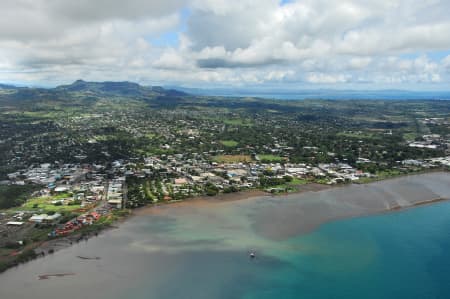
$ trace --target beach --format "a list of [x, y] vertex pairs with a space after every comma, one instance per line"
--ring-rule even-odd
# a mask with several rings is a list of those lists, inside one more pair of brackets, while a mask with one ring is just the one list
[[[279, 195], [273, 195], [257, 190], [232, 194], [225, 194], [214, 197], [200, 197], [189, 200], [172, 203], [168, 205], [161, 205], [144, 207], [134, 211], [134, 215], [163, 215], [183, 213], [184, 210], [188, 211], [214, 208], [215, 205], [228, 205], [232, 202], [238, 201], [240, 204], [257, 199], [268, 202], [268, 206], [261, 211], [255, 228], [267, 237], [274, 239], [284, 238], [294, 234], [310, 232], [322, 224], [334, 220], [394, 211], [421, 205], [429, 204], [450, 199], [450, 193], [447, 189], [450, 184], [450, 173], [444, 172], [433, 172], [426, 174], [422, 174], [399, 177], [365, 184], [332, 186], [315, 184], [304, 185], [298, 192]], [[421, 182], [422, 178], [436, 178], [436, 180], [430, 180], [425, 184]], [[280, 201], [284, 201], [283, 207], [271, 208]], [[285, 226], [286, 219], [290, 219], [290, 226]], [[270, 223], [263, 220], [270, 217]]]
[[224, 194], [223, 193], [213, 196], [199, 196], [178, 201], [172, 201], [167, 203], [150, 205], [133, 210], [133, 215], [142, 215], [158, 213], [161, 209], [165, 209], [168, 206], [172, 208], [190, 206], [205, 206], [244, 200], [251, 200], [251, 199], [264, 197], [271, 198], [280, 196], [284, 196], [288, 194], [300, 194], [310, 192], [316, 192], [333, 188], [343, 187], [340, 185], [333, 186], [314, 183], [308, 183], [310, 184], [301, 185], [300, 189], [291, 193], [283, 193], [273, 194], [257, 189], [250, 189], [238, 192]]

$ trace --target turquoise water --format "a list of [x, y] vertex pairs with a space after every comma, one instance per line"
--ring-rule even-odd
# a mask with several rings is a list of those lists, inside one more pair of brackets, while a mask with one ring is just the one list
[[[157, 289], [146, 280], [135, 288], [126, 292], [133, 293], [133, 298], [183, 298], [243, 298], [247, 299], [334, 298], [410, 298], [450, 298], [450, 202], [415, 208], [403, 211], [373, 216], [343, 220], [325, 224], [313, 233], [280, 241], [272, 241], [260, 245], [257, 259], [252, 261], [240, 250], [230, 251], [227, 246], [223, 249], [183, 251], [173, 255], [173, 259], [185, 263], [182, 267], [176, 267], [167, 278], [179, 287], [174, 289], [167, 284]], [[204, 239], [211, 240], [211, 236], [201, 235]], [[251, 240], [250, 244], [258, 244], [257, 240]]]
[[[437, 198], [450, 198], [450, 174], [445, 172], [403, 178], [361, 186], [356, 185], [319, 192], [276, 197], [268, 197], [230, 202], [206, 202], [175, 207], [169, 205], [155, 208], [127, 220], [117, 229], [107, 231], [97, 237], [10, 270], [0, 275], [0, 298], [15, 299], [23, 298], [44, 299], [52, 298], [77, 299], [81, 298], [112, 299], [209, 299], [376, 298], [392, 299], [405, 298], [450, 298], [450, 201], [393, 212], [372, 215], [391, 206], [408, 206], [423, 200]], [[38, 280], [39, 274], [74, 273], [70, 276]], [[99, 256], [100, 260], [81, 260], [76, 256]], [[249, 259], [249, 251], [256, 251], [256, 259]]]
[[450, 298], [450, 202], [417, 208], [399, 212], [334, 222], [325, 225], [313, 233], [290, 240], [289, 243], [305, 246], [305, 244], [315, 249], [306, 253], [299, 252], [288, 257], [289, 263], [273, 272], [264, 273], [268, 278], [268, 285], [260, 289], [249, 290], [242, 298], [446, 298]]

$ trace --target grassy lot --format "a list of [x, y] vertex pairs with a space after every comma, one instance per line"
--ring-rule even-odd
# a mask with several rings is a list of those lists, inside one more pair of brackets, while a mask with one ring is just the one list
[[284, 189], [289, 192], [290, 191], [295, 191], [297, 186], [302, 185], [309, 183], [309, 181], [305, 179], [301, 179], [297, 178], [295, 178], [295, 176], [291, 182], [287, 182], [283, 184], [277, 185], [270, 188], [277, 188]]
[[220, 143], [225, 146], [228, 147], [236, 147], [238, 144], [239, 143], [233, 140], [221, 140]]
[[219, 155], [217, 156], [216, 156], [212, 159], [216, 162], [225, 163], [247, 162], [251, 162], [252, 160], [251, 156], [247, 155]]
[[309, 183], [310, 182], [306, 179], [302, 179], [296, 178], [294, 177], [292, 181], [288, 184], [295, 185], [301, 185]]
[[56, 206], [50, 202], [56, 200], [60, 199], [65, 198], [60, 195], [59, 196], [45, 197], [40, 197], [31, 199], [26, 202], [20, 209], [33, 210], [40, 211], [38, 210], [43, 210], [46, 212], [54, 211], [55, 212], [71, 212], [81, 208], [80, 207], [79, 205], [66, 205]]
[[263, 154], [265, 155], [258, 155], [261, 161], [274, 162], [280, 162], [285, 161], [285, 158], [280, 156], [268, 154]]
[[50, 197], [53, 198], [51, 199], [55, 200], [67, 198], [72, 197], [72, 193], [65, 192], [63, 193], [58, 194]]
[[330, 180], [323, 178], [316, 178], [314, 181], [315, 183], [320, 184], [327, 184]]
[[370, 182], [382, 180], [398, 176], [406, 174], [404, 172], [394, 169], [391, 170], [384, 171], [380, 171], [376, 173], [377, 177], [373, 178], [369, 178], [363, 177], [365, 178], [361, 178], [355, 183], [368, 183]]
[[403, 139], [406, 141], [414, 141], [416, 137], [420, 136], [419, 135], [415, 133], [410, 132], [412, 133], [407, 133], [403, 134]]

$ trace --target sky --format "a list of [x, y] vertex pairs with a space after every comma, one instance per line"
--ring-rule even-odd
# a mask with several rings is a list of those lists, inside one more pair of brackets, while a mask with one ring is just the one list
[[321, 88], [358, 89], [450, 90], [450, 0], [292, 0], [288, 1], [270, 0], [126, 0], [0, 0], [0, 82], [36, 86], [53, 86], [81, 79], [92, 81], [132, 81], [147, 85], [177, 86], [203, 88], [317, 89]]

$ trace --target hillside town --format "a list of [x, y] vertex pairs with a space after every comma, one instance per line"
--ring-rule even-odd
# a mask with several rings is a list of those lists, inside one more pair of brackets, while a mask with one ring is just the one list
[[[383, 101], [280, 101], [246, 98], [201, 97], [184, 95], [173, 95], [173, 91], [160, 90], [158, 94], [127, 82], [113, 84], [115, 92], [104, 93], [111, 83], [94, 83], [77, 81], [70, 85], [49, 89], [16, 90], [1, 96], [0, 128], [0, 261], [0, 270], [8, 268], [18, 260], [15, 256], [33, 256], [37, 252], [49, 253], [49, 249], [33, 249], [47, 242], [73, 242], [107, 227], [134, 209], [148, 205], [159, 205], [197, 197], [216, 198], [246, 196], [250, 194], [282, 194], [324, 189], [334, 185], [365, 183], [412, 173], [449, 168], [450, 140], [448, 106], [440, 101], [390, 102], [389, 110]], [[125, 94], [120, 91], [135, 90], [135, 95]]]

